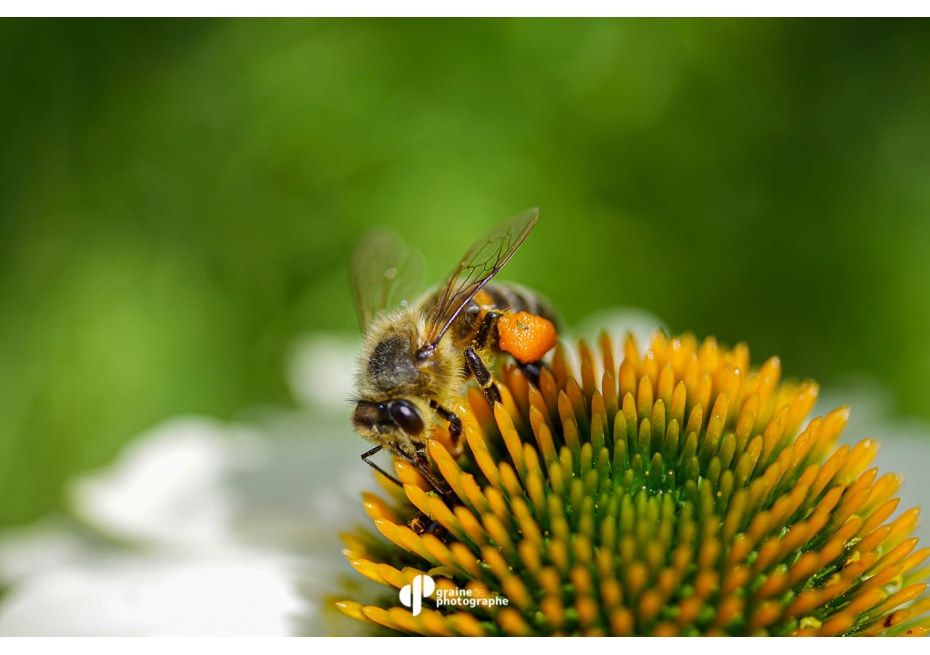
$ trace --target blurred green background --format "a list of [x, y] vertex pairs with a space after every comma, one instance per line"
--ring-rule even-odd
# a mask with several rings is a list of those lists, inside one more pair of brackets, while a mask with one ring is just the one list
[[438, 281], [479, 233], [528, 206], [541, 207], [540, 223], [505, 275], [546, 292], [570, 323], [604, 307], [635, 306], [653, 311], [672, 328], [751, 344], [755, 362], [779, 353], [787, 373], [831, 384], [857, 376], [871, 376], [891, 388], [901, 413], [930, 416], [930, 110], [930, 23], [916, 21], [570, 20], [417, 21], [385, 20], [35, 21], [0, 21], [0, 525], [25, 522], [59, 506], [63, 482], [75, 472], [104, 464], [133, 436], [166, 416], [194, 411], [224, 418], [255, 404], [289, 405], [283, 361], [293, 339], [312, 330], [356, 330], [345, 267], [354, 244], [369, 226], [389, 224], [426, 253], [431, 278]]

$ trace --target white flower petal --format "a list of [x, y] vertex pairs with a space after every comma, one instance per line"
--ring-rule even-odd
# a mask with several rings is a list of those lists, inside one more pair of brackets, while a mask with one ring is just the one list
[[[842, 385], [835, 385], [822, 392], [812, 416], [821, 416], [841, 405], [848, 405], [850, 409], [850, 419], [840, 438], [840, 443], [852, 445], [866, 438], [876, 439], [881, 446], [873, 465], [878, 467], [878, 474], [897, 473], [903, 475], [904, 481], [898, 494], [901, 501], [893, 517], [914, 507], [927, 507], [930, 503], [930, 478], [927, 474], [927, 469], [930, 464], [930, 425], [926, 421], [910, 417], [894, 416], [893, 397], [884, 385], [874, 380], [857, 378]], [[926, 546], [930, 541], [930, 521], [920, 521], [913, 535], [920, 538], [920, 546]]]
[[31, 526], [8, 529], [0, 534], [0, 581], [10, 583], [70, 562], [85, 556], [93, 550], [93, 546], [89, 544], [70, 528], [65, 520], [46, 518]]
[[257, 433], [225, 427], [218, 422], [204, 418], [176, 418], [161, 424], [132, 442], [108, 469], [88, 474], [71, 485], [71, 501], [76, 512], [101, 528], [123, 539], [143, 541], [164, 546], [205, 547], [227, 541], [228, 527], [233, 511], [230, 494], [224, 487], [224, 477], [237, 467], [254, 466], [261, 462], [261, 443]]
[[358, 355], [361, 345], [360, 338], [350, 338], [343, 335], [315, 334], [303, 338], [292, 347], [287, 362], [287, 377], [292, 394], [301, 403], [310, 407], [322, 407], [347, 412], [347, 401], [354, 389]]
[[343, 415], [277, 413], [257, 431], [202, 418], [173, 419], [154, 428], [128, 446], [111, 467], [80, 478], [72, 486], [71, 504], [90, 530], [63, 520], [7, 532], [0, 540], [0, 584], [9, 585], [0, 607], [0, 635], [238, 635], [325, 634], [328, 628], [318, 606], [326, 594], [337, 588], [335, 577], [352, 572], [342, 553], [338, 532], [363, 519], [358, 489], [374, 486], [370, 471], [358, 458], [360, 443]]
[[305, 604], [295, 593], [290, 574], [282, 562], [250, 552], [213, 554], [209, 558], [143, 557], [134, 555], [108, 556], [105, 560], [57, 567], [32, 577], [27, 584], [14, 587], [0, 608], [0, 635], [57, 636], [280, 636], [292, 634], [295, 617], [307, 611]]
[[601, 332], [607, 332], [614, 340], [615, 353], [618, 357], [622, 357], [624, 341], [627, 334], [632, 334], [639, 349], [644, 352], [648, 349], [652, 336], [657, 330], [662, 329], [669, 333], [663, 321], [653, 314], [645, 310], [632, 307], [619, 307], [598, 312], [583, 319], [575, 329], [571, 331], [573, 338], [584, 338], [591, 344], [596, 344]]
[[[602, 332], [606, 332], [610, 337], [615, 357], [622, 358], [627, 335], [632, 335], [641, 353], [647, 351], [653, 335], [660, 329], [667, 331], [662, 321], [654, 315], [644, 310], [630, 307], [619, 307], [601, 311], [582, 319], [576, 328], [564, 330], [559, 338], [570, 347], [564, 349], [564, 353], [569, 369], [578, 380], [581, 376], [581, 365], [580, 358], [576, 345], [579, 339], [584, 339], [590, 346], [597, 348], [598, 341]], [[595, 357], [593, 362], [595, 379], [600, 380], [603, 373], [603, 360], [599, 357]]]
[[378, 488], [371, 470], [358, 456], [369, 447], [351, 429], [345, 415], [327, 416], [316, 413], [313, 421], [296, 414], [278, 414], [269, 422], [264, 422], [264, 429], [275, 437], [264, 442], [264, 461], [260, 467], [238, 471], [228, 479], [228, 485], [234, 500], [235, 513], [231, 527], [235, 540], [312, 556], [317, 561], [325, 561], [345, 572], [351, 571], [342, 554], [343, 547], [337, 534], [357, 523], [368, 523], [361, 501], [361, 490]]

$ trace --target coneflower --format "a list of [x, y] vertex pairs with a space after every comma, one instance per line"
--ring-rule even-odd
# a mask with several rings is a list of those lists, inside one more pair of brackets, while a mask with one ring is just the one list
[[[930, 600], [924, 596], [928, 548], [916, 549], [917, 507], [897, 515], [899, 476], [869, 468], [879, 446], [873, 439], [835, 449], [849, 412], [843, 407], [803, 424], [819, 396], [816, 382], [780, 383], [780, 361], [773, 357], [754, 370], [745, 344], [728, 351], [709, 338], [700, 344], [691, 334], [672, 339], [659, 332], [643, 354], [628, 337], [618, 363], [609, 337], [599, 339], [599, 357], [584, 341], [578, 345], [579, 376], [573, 376], [566, 352], [561, 346], [535, 388], [513, 366], [503, 366], [499, 381], [504, 401], [491, 411], [479, 390], [465, 390], [465, 439], [456, 449], [440, 429], [428, 446], [436, 475], [451, 491], [438, 494], [410, 464], [394, 462], [402, 487], [385, 484], [390, 500], [366, 494], [364, 504], [382, 538], [364, 533], [345, 534], [346, 555], [357, 572], [388, 587], [376, 604], [341, 599], [336, 606], [351, 617], [401, 633], [431, 635], [923, 635], [928, 633]], [[402, 604], [399, 591], [427, 574], [437, 589], [414, 611]], [[476, 599], [502, 599], [465, 606], [436, 603], [439, 596], [465, 593]]]

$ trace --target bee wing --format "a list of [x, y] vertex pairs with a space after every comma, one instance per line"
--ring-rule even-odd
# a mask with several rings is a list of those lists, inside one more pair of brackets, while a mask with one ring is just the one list
[[423, 260], [419, 252], [409, 247], [398, 237], [389, 231], [378, 230], [369, 233], [358, 246], [352, 256], [350, 274], [352, 290], [361, 329], [365, 330], [377, 313], [386, 308], [410, 301], [419, 288], [423, 273]]
[[521, 245], [535, 224], [539, 214], [538, 209], [532, 208], [521, 213], [498, 226], [476, 241], [466, 253], [437, 296], [437, 301], [428, 322], [425, 343], [436, 345], [461, 311], [481, 288], [498, 273]]

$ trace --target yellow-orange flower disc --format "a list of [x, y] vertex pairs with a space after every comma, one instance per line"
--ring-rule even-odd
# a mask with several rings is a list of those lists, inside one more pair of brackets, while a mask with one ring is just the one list
[[[347, 557], [359, 573], [388, 587], [378, 603], [336, 602], [346, 615], [402, 633], [432, 635], [925, 635], [929, 627], [924, 561], [930, 552], [910, 536], [919, 511], [911, 508], [893, 519], [901, 477], [869, 468], [879, 446], [872, 439], [834, 450], [849, 413], [843, 407], [803, 424], [818, 396], [815, 382], [780, 383], [780, 363], [775, 357], [753, 370], [745, 344], [728, 351], [709, 338], [701, 344], [691, 335], [670, 339], [659, 332], [643, 354], [628, 337], [618, 364], [609, 337], [600, 338], [598, 356], [583, 342], [578, 347], [580, 382], [571, 374], [566, 351], [560, 347], [537, 387], [530, 386], [517, 368], [506, 365], [498, 376], [504, 401], [491, 411], [480, 392], [470, 387], [464, 396], [465, 440], [455, 449], [441, 430], [429, 445], [434, 468], [452, 492], [438, 495], [410, 464], [395, 462], [403, 488], [385, 484], [390, 501], [366, 494], [365, 507], [385, 541], [366, 534], [344, 534]], [[400, 602], [397, 591], [420, 574], [432, 575], [438, 589], [469, 589], [474, 597], [506, 597], [507, 606], [439, 607], [428, 597], [417, 617]]]

